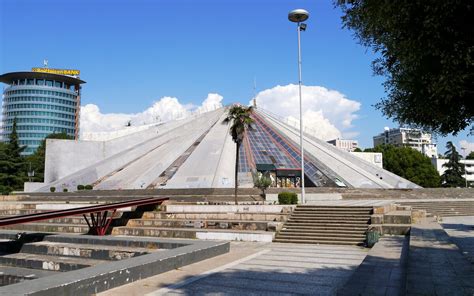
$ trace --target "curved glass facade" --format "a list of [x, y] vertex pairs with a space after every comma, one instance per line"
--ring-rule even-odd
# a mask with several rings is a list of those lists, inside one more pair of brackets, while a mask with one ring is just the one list
[[[5, 79], [1, 82], [9, 83], [9, 87], [4, 90], [2, 112], [3, 118], [3, 122], [2, 140], [7, 140], [12, 130], [14, 120], [16, 117], [17, 128], [20, 144], [28, 146], [22, 154], [27, 155], [34, 153], [45, 137], [52, 133], [59, 133], [63, 132], [77, 139], [78, 131], [78, 127], [80, 103], [80, 84], [70, 84], [72, 77], [56, 75], [50, 79], [44, 78], [44, 75], [37, 75], [40, 77], [34, 78], [29, 77], [23, 78], [14, 78], [6, 82]], [[68, 77], [65, 79], [60, 79], [63, 77]]]

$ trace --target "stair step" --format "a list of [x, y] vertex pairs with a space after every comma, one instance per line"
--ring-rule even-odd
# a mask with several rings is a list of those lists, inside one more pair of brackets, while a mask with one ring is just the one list
[[13, 266], [25, 268], [39, 269], [43, 270], [60, 271], [68, 271], [75, 270], [100, 264], [108, 262], [104, 260], [89, 259], [60, 256], [45, 255], [22, 253], [16, 253], [12, 254], [0, 255], [0, 264], [3, 265]]
[[310, 219], [306, 218], [302, 219], [290, 218], [287, 223], [303, 223], [324, 224], [352, 224], [365, 225], [369, 223], [370, 221], [369, 219], [365, 220], [353, 220], [339, 219], [335, 220], [321, 219]]
[[361, 245], [365, 242], [341, 241], [336, 242], [329, 240], [319, 240], [299, 239], [289, 239], [277, 238], [273, 241], [275, 242], [282, 243], [292, 243], [313, 244], [317, 244], [338, 245]]
[[196, 232], [206, 232], [229, 233], [256, 234], [273, 235], [273, 232], [263, 231], [236, 230], [228, 229], [199, 229], [177, 228], [150, 227], [149, 227], [114, 227], [112, 234], [115, 235], [143, 236], [165, 237], [182, 238], [196, 238]]
[[284, 228], [278, 233], [290, 233], [288, 232], [297, 233], [326, 233], [333, 234], [331, 233], [340, 234], [357, 234], [357, 235], [361, 234], [365, 235], [367, 229], [361, 230], [343, 230], [339, 229], [335, 230], [329, 229], [308, 229], [288, 228]]
[[370, 218], [371, 215], [366, 214], [356, 215], [348, 214], [344, 213], [332, 214], [327, 214], [308, 212], [301, 213], [299, 212], [295, 212], [291, 214], [291, 217], [302, 217], [306, 216], [311, 217], [319, 217], [336, 218], [334, 217], [343, 218], [348, 218], [363, 219]]
[[86, 233], [89, 231], [89, 227], [87, 225], [71, 224], [67, 224], [45, 223], [26, 223], [24, 224], [20, 224], [5, 226], [1, 227], [4, 229], [17, 230], [33, 231], [44, 232], [52, 232], [73, 233]]
[[290, 235], [286, 234], [284, 235], [280, 235], [276, 236], [276, 239], [284, 239], [305, 240], [321, 240], [332, 241], [335, 243], [341, 241], [352, 241], [357, 242], [364, 241], [366, 236], [362, 237], [337, 237], [317, 236], [306, 236]]
[[292, 221], [284, 224], [284, 226], [301, 227], [322, 227], [322, 228], [326, 227], [333, 228], [366, 228], [370, 224], [366, 223], [323, 223], [325, 222], [319, 223], [310, 222], [296, 221]]
[[21, 249], [22, 253], [51, 255], [55, 256], [76, 257], [104, 260], [121, 260], [151, 253], [157, 251], [157, 249], [151, 249], [135, 247], [131, 247], [107, 245], [98, 245], [71, 243], [54, 242], [46, 241], [24, 244]]
[[329, 206], [319, 205], [299, 205], [295, 208], [300, 209], [298, 208], [311, 209], [330, 209], [339, 210], [343, 209], [343, 210], [347, 209], [356, 210], [373, 210], [373, 207], [363, 206], [335, 206], [327, 205]]
[[268, 228], [268, 221], [253, 221], [231, 220], [201, 220], [179, 219], [132, 219], [128, 221], [126, 227], [153, 227], [172, 228], [205, 229], [224, 229], [247, 230], [257, 230], [266, 231]]

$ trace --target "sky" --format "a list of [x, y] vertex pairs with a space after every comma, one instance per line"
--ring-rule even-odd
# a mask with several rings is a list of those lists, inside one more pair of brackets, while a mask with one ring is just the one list
[[[310, 12], [307, 30], [302, 32], [303, 118], [305, 125], [318, 136], [327, 140], [335, 137], [356, 139], [363, 148], [372, 147], [372, 137], [384, 131], [384, 127], [398, 127], [397, 123], [385, 118], [373, 105], [385, 96], [382, 77], [374, 76], [370, 64], [377, 57], [371, 51], [358, 44], [351, 32], [341, 27], [341, 10], [333, 7], [332, 1], [232, 0], [221, 1], [173, 0], [0, 0], [0, 73], [26, 70], [43, 65], [43, 60], [47, 59], [49, 68], [79, 69], [83, 80], [87, 81], [82, 90], [81, 132], [111, 131], [122, 128], [129, 120], [135, 125], [187, 116], [193, 112], [208, 111], [220, 106], [235, 103], [247, 104], [256, 96], [259, 107], [281, 116], [284, 120], [293, 121], [299, 118], [297, 82], [297, 26], [287, 20], [288, 11], [297, 8], [304, 8]], [[447, 140], [474, 150], [474, 139], [465, 130], [455, 137], [437, 138], [439, 152], [443, 153]]]

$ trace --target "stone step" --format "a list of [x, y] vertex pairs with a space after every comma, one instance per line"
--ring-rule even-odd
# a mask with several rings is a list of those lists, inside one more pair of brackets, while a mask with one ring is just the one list
[[201, 219], [213, 219], [217, 220], [220, 219], [229, 220], [266, 221], [286, 221], [288, 214], [278, 213], [224, 213], [220, 212], [216, 213], [207, 213], [185, 212], [145, 212], [142, 218], [152, 219], [169, 218], [198, 220]]
[[104, 245], [78, 244], [44, 241], [39, 242], [24, 244], [21, 249], [21, 253], [37, 254], [58, 256], [75, 257], [96, 259], [103, 260], [121, 260], [151, 253], [157, 251], [157, 249], [149, 249], [145, 248], [116, 246], [110, 245]]
[[289, 229], [315, 229], [336, 230], [344, 230], [365, 231], [368, 229], [368, 225], [362, 226], [360, 226], [362, 227], [349, 225], [350, 226], [344, 225], [332, 225], [328, 226], [320, 225], [315, 226], [311, 224], [290, 224], [286, 223], [288, 224], [284, 224], [284, 228]]
[[331, 216], [343, 216], [364, 217], [369, 216], [372, 214], [365, 212], [361, 213], [353, 212], [336, 212], [338, 213], [332, 212], [325, 212], [305, 211], [295, 211], [291, 214], [293, 215], [297, 215], [295, 214], [302, 215], [312, 215]]
[[330, 237], [322, 235], [318, 236], [315, 235], [311, 236], [293, 235], [287, 234], [283, 234], [285, 235], [277, 235], [275, 239], [277, 240], [282, 239], [301, 240], [316, 241], [318, 240], [331, 241], [335, 244], [339, 242], [356, 242], [354, 243], [362, 242], [365, 240], [365, 236], [361, 237]]
[[34, 269], [17, 267], [13, 266], [0, 266], [0, 275], [4, 276], [7, 275], [11, 275], [15, 276], [20, 277], [27, 280], [35, 279], [47, 276], [51, 276], [56, 274], [58, 273], [57, 271], [43, 270]]
[[369, 223], [370, 219], [363, 220], [341, 219], [336, 219], [314, 218], [306, 218], [290, 217], [287, 223], [303, 223], [324, 224], [353, 224], [364, 225]]
[[348, 237], [351, 236], [364, 236], [365, 238], [365, 232], [367, 231], [362, 230], [362, 231], [340, 230], [334, 231], [336, 230], [323, 230], [319, 229], [315, 230], [305, 229], [287, 229], [283, 228], [278, 234], [288, 234], [309, 235], [318, 234], [332, 236], [343, 236], [347, 235]]
[[366, 232], [368, 228], [362, 229], [356, 229], [338, 228], [332, 229], [320, 228], [300, 227], [302, 228], [290, 227], [284, 226], [281, 231], [290, 232], [301, 232], [314, 233], [318, 232], [325, 233], [332, 233], [330, 232], [339, 233], [366, 233]]
[[86, 233], [89, 231], [89, 227], [87, 225], [71, 224], [66, 224], [44, 223], [26, 223], [24, 224], [20, 224], [5, 226], [2, 227], [2, 229], [17, 230], [25, 231], [48, 232], [54, 232], [75, 233]]
[[326, 240], [320, 239], [316, 240], [308, 239], [293, 239], [295, 238], [287, 239], [281, 238], [277, 238], [273, 241], [275, 242], [282, 243], [291, 243], [312, 244], [318, 244], [339, 245], [363, 245], [365, 241], [357, 241], [359, 242], [351, 241], [339, 241], [335, 242], [331, 240]]
[[[211, 230], [201, 229], [171, 228], [162, 228], [140, 227], [115, 227], [112, 232], [113, 235], [145, 236], [162, 237], [182, 238], [193, 239], [198, 238], [196, 234], [199, 232], [202, 233], [212, 233], [223, 234], [232, 233], [236, 234], [261, 235], [267, 235], [273, 236], [274, 232], [260, 231], [253, 231], [239, 230], [239, 231], [228, 229], [215, 229]], [[226, 240], [223, 235], [222, 240]]]
[[328, 206], [320, 205], [297, 205], [296, 209], [297, 208], [312, 209], [331, 209], [338, 210], [343, 209], [343, 210], [347, 209], [356, 210], [366, 210], [368, 211], [373, 210], [373, 207], [367, 206], [338, 206], [326, 205]]
[[318, 212], [322, 211], [327, 212], [350, 212], [365, 213], [369, 213], [373, 211], [372, 207], [368, 208], [360, 208], [340, 207], [312, 207], [306, 206], [304, 207], [298, 206], [293, 210], [296, 211], [314, 211]]
[[290, 218], [297, 218], [301, 219], [308, 218], [327, 219], [335, 219], [354, 220], [363, 220], [370, 219], [370, 215], [360, 216], [339, 215], [324, 215], [312, 214], [314, 215], [308, 214], [298, 214], [294, 213], [296, 214], [291, 214]]
[[223, 229], [246, 230], [259, 230], [264, 231], [268, 230], [269, 226], [269, 222], [265, 221], [250, 221], [228, 220], [196, 220], [174, 219], [132, 219], [128, 221], [126, 227], [155, 227], [188, 228], [195, 228], [199, 229], [203, 228], [208, 229]]
[[70, 271], [92, 266], [103, 263], [108, 262], [104, 260], [89, 259], [68, 257], [62, 256], [57, 256], [33, 254], [23, 253], [15, 253], [11, 254], [0, 255], [0, 265], [12, 266], [26, 268], [56, 271]]
[[343, 213], [333, 214], [318, 213], [310, 212], [306, 212], [302, 213], [298, 212], [291, 213], [291, 217], [301, 217], [305, 216], [312, 217], [326, 217], [331, 218], [335, 217], [348, 218], [352, 218], [361, 219], [370, 218], [371, 215], [367, 214], [363, 214], [357, 215]]

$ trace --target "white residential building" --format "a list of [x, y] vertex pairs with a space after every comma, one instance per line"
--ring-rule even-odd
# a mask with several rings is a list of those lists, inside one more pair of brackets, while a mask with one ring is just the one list
[[431, 158], [437, 158], [437, 144], [432, 142], [432, 135], [419, 129], [405, 128], [392, 128], [394, 129], [385, 128], [384, 132], [378, 135], [373, 137], [374, 147], [383, 144], [390, 144], [396, 146], [401, 146], [410, 147], [417, 150], [422, 153]]
[[[466, 170], [465, 176], [464, 174], [466, 180], [471, 183], [474, 183], [474, 160], [470, 160], [470, 159], [467, 160], [461, 159], [460, 162], [463, 165], [465, 165], [465, 172]], [[433, 165], [437, 170], [440, 175], [444, 174], [444, 173], [446, 169], [443, 165], [447, 163], [449, 159], [433, 158], [431, 160]]]

